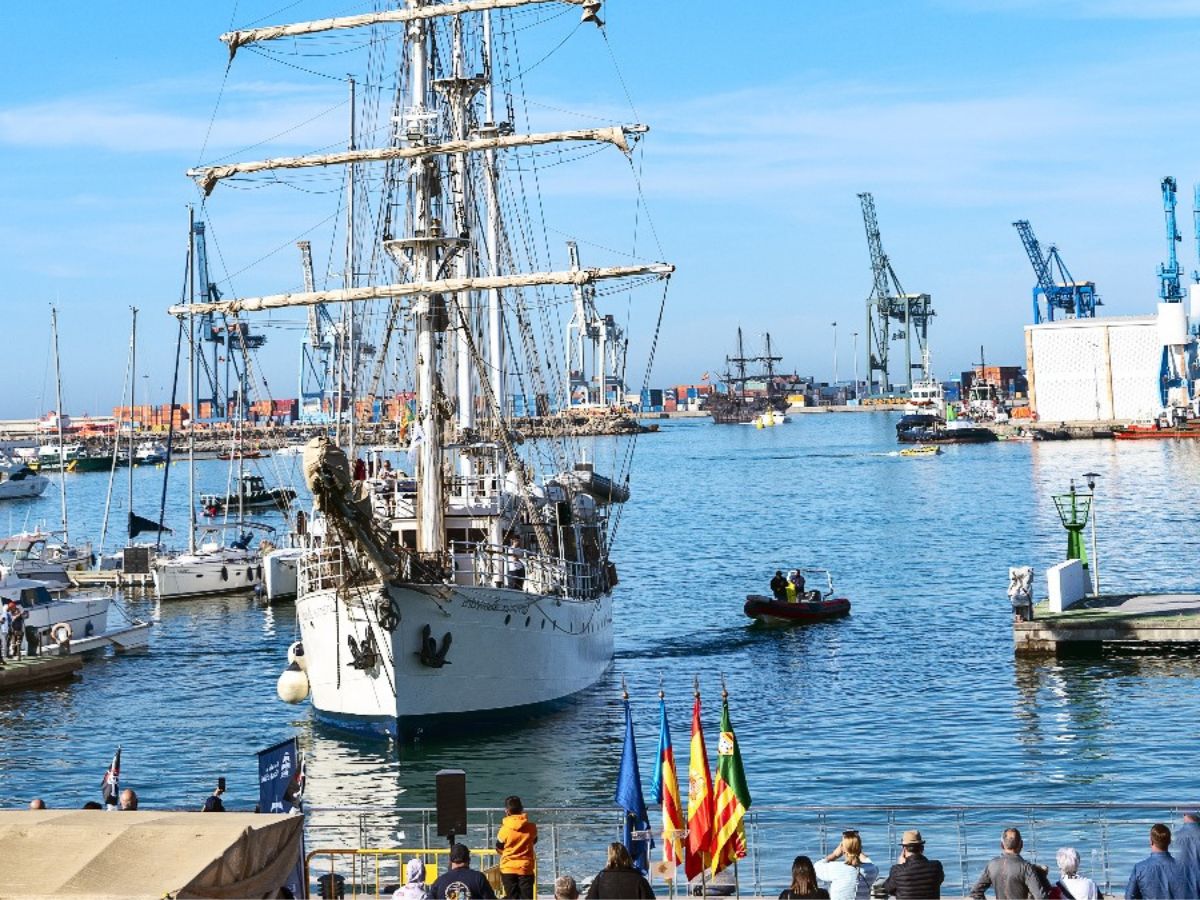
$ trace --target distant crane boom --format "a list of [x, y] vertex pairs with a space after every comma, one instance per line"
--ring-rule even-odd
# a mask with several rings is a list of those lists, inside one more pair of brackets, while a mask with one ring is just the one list
[[1168, 262], [1157, 267], [1160, 284], [1159, 296], [1163, 301], [1173, 303], [1182, 302], [1181, 271], [1177, 256], [1176, 244], [1182, 240], [1177, 228], [1176, 215], [1176, 197], [1177, 185], [1174, 177], [1168, 176], [1161, 181], [1161, 186], [1165, 218], [1168, 247]]
[[[1055, 245], [1051, 245], [1044, 254], [1028, 220], [1020, 220], [1012, 224], [1017, 230], [1034, 271], [1037, 282], [1032, 293], [1034, 324], [1055, 320], [1055, 310], [1061, 311], [1067, 317], [1082, 318], [1095, 316], [1095, 307], [1103, 303], [1095, 293], [1095, 283], [1090, 281], [1077, 282], [1072, 277]], [[1045, 312], [1041, 311], [1043, 299], [1045, 303]]]

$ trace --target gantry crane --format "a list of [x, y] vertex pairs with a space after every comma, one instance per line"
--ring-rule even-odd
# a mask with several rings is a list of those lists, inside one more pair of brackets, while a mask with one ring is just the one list
[[[334, 377], [333, 342], [330, 337], [335, 332], [335, 324], [324, 303], [309, 306], [307, 333], [302, 344], [301, 367], [299, 381], [299, 421], [308, 424], [328, 424], [332, 419], [326, 401]], [[305, 288], [310, 293], [315, 291], [310, 241], [300, 241], [296, 243], [300, 250]]]
[[[1019, 234], [1035, 273], [1037, 283], [1032, 290], [1034, 324], [1054, 321], [1056, 310], [1063, 312], [1066, 317], [1083, 318], [1094, 318], [1096, 306], [1103, 305], [1095, 290], [1095, 283], [1091, 281], [1074, 281], [1056, 246], [1052, 244], [1044, 255], [1028, 220], [1020, 220], [1013, 223]], [[1043, 299], [1045, 304], [1044, 314], [1042, 307]]]
[[[906, 383], [911, 385], [913, 372], [924, 368], [924, 362], [913, 363], [912, 343], [915, 335], [920, 360], [926, 359], [929, 320], [934, 314], [929, 293], [911, 294], [905, 292], [883, 248], [873, 198], [870, 193], [859, 193], [873, 273], [873, 289], [867, 300], [866, 382], [868, 394], [889, 392], [891, 388], [889, 370], [889, 348], [892, 341], [903, 340], [905, 345]], [[903, 325], [903, 330], [892, 332], [892, 322]], [[874, 387], [878, 372], [878, 392]]]
[[[567, 378], [567, 406], [580, 405], [574, 402], [574, 394], [581, 389], [585, 397], [583, 405], [608, 406], [610, 393], [613, 389], [623, 393], [627, 342], [623, 331], [611, 314], [600, 315], [595, 304], [595, 287], [591, 283], [573, 286], [574, 311], [566, 330]], [[580, 265], [577, 243], [569, 240], [567, 244], [571, 271], [579, 271]], [[593, 372], [589, 372], [586, 352], [590, 346]]]
[[[253, 333], [248, 323], [238, 321], [230, 322], [226, 316], [209, 312], [200, 316], [198, 341], [211, 344], [211, 361], [201, 347], [197, 355], [204, 377], [201, 390], [207, 390], [207, 397], [198, 393], [196, 406], [207, 401], [210, 405], [209, 417], [196, 416], [197, 421], [224, 421], [234, 414], [235, 407], [243, 418], [249, 410], [247, 353], [264, 345], [267, 337]], [[216, 284], [210, 278], [207, 254], [205, 222], [197, 221], [192, 224], [196, 252], [195, 276], [197, 280], [195, 295], [203, 302], [217, 302], [221, 296]]]

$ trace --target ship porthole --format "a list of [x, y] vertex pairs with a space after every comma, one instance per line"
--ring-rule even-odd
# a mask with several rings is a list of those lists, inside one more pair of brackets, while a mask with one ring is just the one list
[[531, 617], [527, 616], [525, 620], [525, 627], [529, 627], [529, 626], [531, 622]]
[[547, 620], [543, 619], [541, 624], [541, 628], [544, 630], [546, 625], [546, 621]]
[[505, 616], [504, 623], [506, 625], [510, 624], [511, 620], [511, 614], [509, 614]]

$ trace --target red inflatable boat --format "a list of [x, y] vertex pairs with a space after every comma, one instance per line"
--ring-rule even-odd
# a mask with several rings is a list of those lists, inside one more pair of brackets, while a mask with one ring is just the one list
[[800, 569], [811, 583], [813, 576], [817, 576], [826, 583], [827, 590], [812, 590], [804, 592], [803, 597], [794, 602], [782, 601], [769, 596], [754, 594], [748, 595], [744, 605], [744, 614], [762, 624], [780, 626], [809, 624], [847, 616], [852, 608], [849, 599], [834, 596], [832, 577], [828, 570], [818, 569]]

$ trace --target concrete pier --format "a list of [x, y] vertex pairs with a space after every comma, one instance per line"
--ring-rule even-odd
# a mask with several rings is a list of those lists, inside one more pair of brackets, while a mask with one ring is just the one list
[[1200, 651], [1200, 594], [1139, 594], [1101, 595], [1089, 598], [1061, 613], [1051, 613], [1046, 602], [1035, 606], [1033, 621], [1013, 623], [1014, 652], [1020, 656], [1096, 652], [1105, 645], [1117, 645], [1147, 647], [1170, 645], [1189, 646]]
[[26, 688], [69, 679], [83, 667], [83, 660], [76, 656], [43, 655], [4, 660], [4, 666], [0, 668], [0, 693], [5, 693]]

